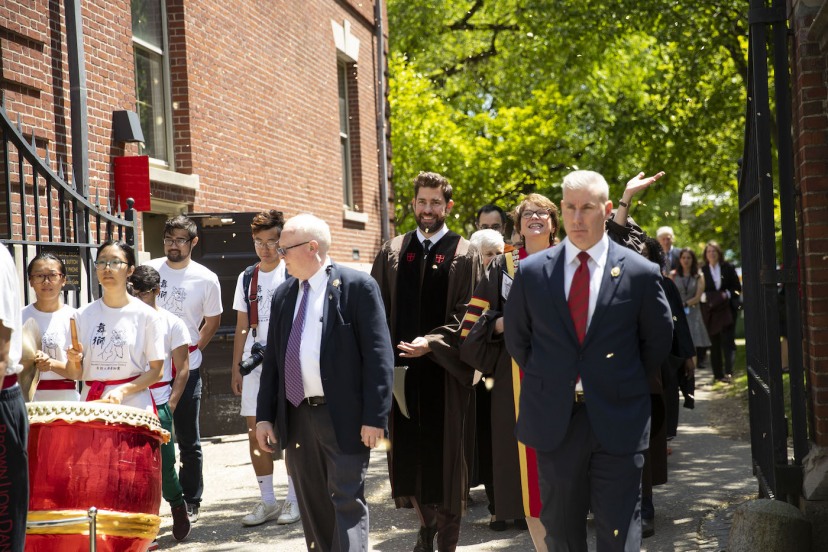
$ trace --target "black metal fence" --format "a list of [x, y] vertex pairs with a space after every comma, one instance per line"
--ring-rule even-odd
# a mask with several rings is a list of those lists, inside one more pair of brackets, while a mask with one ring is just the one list
[[[743, 164], [739, 180], [739, 194], [743, 273], [743, 294], [753, 468], [763, 496], [793, 502], [798, 502], [802, 480], [802, 459], [808, 451], [808, 430], [805, 409], [805, 383], [801, 346], [802, 335], [799, 293], [791, 128], [791, 99], [787, 45], [788, 31], [784, 1], [774, 0], [770, 8], [761, 0], [751, 0], [749, 15], [748, 97]], [[783, 328], [791, 345], [788, 349], [790, 392], [787, 396], [784, 391], [780, 339]], [[786, 418], [786, 403], [790, 405], [791, 419]], [[770, 98], [771, 83], [774, 91], [773, 103]], [[788, 434], [788, 420], [793, 433]], [[775, 174], [778, 186], [774, 186]]]
[[[67, 288], [75, 288], [76, 301], [80, 302], [83, 295], [90, 302], [97, 293], [97, 287], [92, 280], [94, 276], [92, 250], [107, 239], [121, 239], [134, 246], [134, 213], [131, 200], [127, 200], [128, 207], [124, 213], [110, 214], [110, 207], [94, 203], [79, 193], [73, 179], [67, 183], [63, 162], [56, 159], [56, 168], [52, 168], [48, 147], [44, 148], [46, 156], [40, 157], [34, 133], [26, 140], [21, 122], [13, 123], [7, 113], [4, 100], [0, 97], [0, 130], [2, 138], [0, 153], [0, 182], [2, 186], [0, 197], [0, 241], [11, 249], [15, 245], [21, 245], [23, 267], [28, 264], [32, 246], [37, 253], [45, 249], [55, 253], [67, 262]], [[29, 290], [24, 281], [21, 286], [27, 303]]]

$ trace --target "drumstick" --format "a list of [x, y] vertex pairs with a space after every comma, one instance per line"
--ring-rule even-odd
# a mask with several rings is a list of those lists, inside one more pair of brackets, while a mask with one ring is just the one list
[[70, 329], [72, 345], [72, 348], [78, 351], [80, 347], [80, 343], [79, 342], [77, 329], [76, 322], [74, 318], [70, 318]]

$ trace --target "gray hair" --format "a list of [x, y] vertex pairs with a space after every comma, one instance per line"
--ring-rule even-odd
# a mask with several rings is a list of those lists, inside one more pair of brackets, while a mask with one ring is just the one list
[[577, 170], [565, 175], [562, 186], [562, 191], [571, 190], [589, 190], [597, 193], [602, 202], [606, 202], [609, 198], [609, 187], [606, 181], [602, 175], [594, 171], [582, 170]]
[[665, 235], [675, 236], [674, 235], [673, 229], [669, 226], [663, 226], [658, 228], [656, 233], [656, 237], [659, 238]]
[[311, 240], [318, 242], [320, 254], [325, 255], [329, 251], [331, 243], [331, 234], [329, 226], [325, 221], [311, 214], [303, 213], [290, 218], [284, 225], [283, 232], [286, 230], [291, 230]]
[[483, 229], [477, 231], [472, 234], [469, 240], [471, 244], [475, 246], [478, 251], [481, 251], [485, 248], [494, 248], [499, 249], [504, 246], [505, 242], [501, 233], [492, 229]]

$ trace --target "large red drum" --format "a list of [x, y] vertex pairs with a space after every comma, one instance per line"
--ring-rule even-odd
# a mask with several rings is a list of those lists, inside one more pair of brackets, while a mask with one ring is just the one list
[[[145, 550], [157, 535], [160, 525], [159, 510], [161, 499], [161, 443], [169, 440], [169, 433], [163, 430], [157, 417], [136, 408], [103, 403], [71, 402], [38, 402], [27, 404], [30, 424], [29, 444], [30, 494], [28, 522], [84, 517], [91, 506], [98, 508], [96, 538], [98, 550], [128, 552]], [[89, 527], [85, 522], [66, 526], [32, 527], [28, 528], [25, 551], [85, 552], [89, 550]]]

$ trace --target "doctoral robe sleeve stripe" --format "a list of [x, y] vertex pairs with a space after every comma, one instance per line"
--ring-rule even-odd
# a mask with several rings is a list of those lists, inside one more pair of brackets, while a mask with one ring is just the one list
[[486, 310], [489, 308], [490, 304], [487, 300], [473, 296], [470, 302], [469, 302], [467, 311], [461, 323], [461, 340], [466, 338], [473, 326]]

